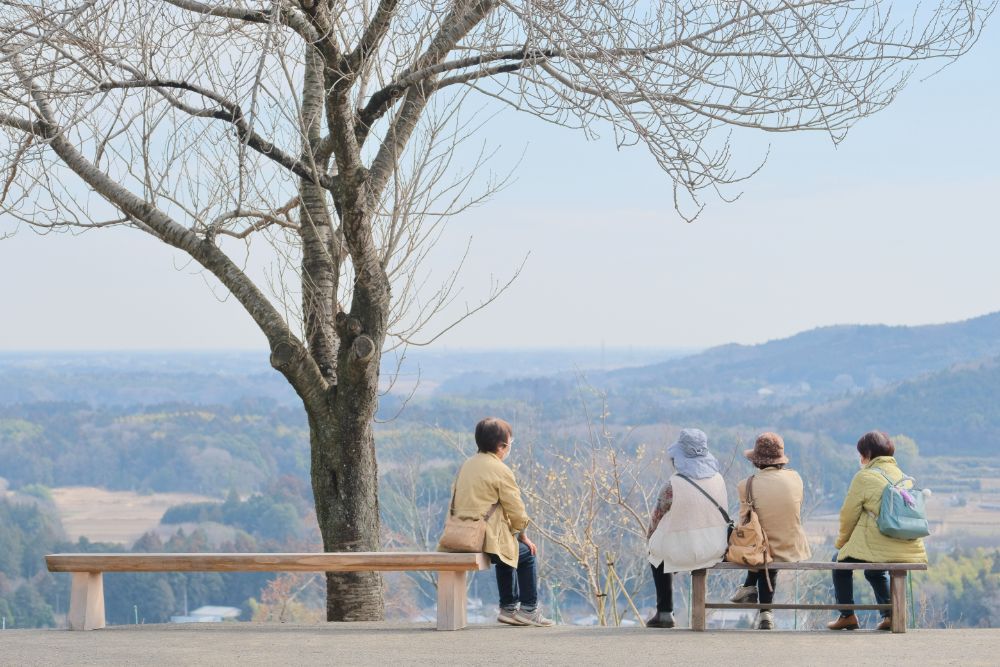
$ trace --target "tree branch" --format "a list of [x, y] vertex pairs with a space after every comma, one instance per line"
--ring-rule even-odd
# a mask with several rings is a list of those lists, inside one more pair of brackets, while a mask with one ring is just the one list
[[380, 0], [374, 16], [365, 31], [357, 46], [346, 58], [347, 70], [355, 74], [360, 70], [362, 65], [376, 50], [388, 31], [399, 0]]
[[[322, 173], [316, 174], [308, 163], [296, 158], [262, 137], [250, 127], [240, 106], [209, 90], [189, 82], [163, 79], [134, 79], [134, 80], [102, 82], [98, 88], [102, 91], [117, 89], [150, 88], [162, 93], [172, 105], [193, 116], [221, 120], [233, 125], [240, 140], [254, 150], [284, 167], [298, 176], [304, 178], [329, 190], [335, 188], [335, 179], [328, 174]], [[169, 88], [184, 90], [201, 95], [219, 104], [222, 109], [196, 109], [165, 93], [165, 89]]]
[[324, 408], [327, 384], [302, 344], [293, 334], [282, 317], [246, 275], [225, 253], [209, 240], [203, 239], [177, 222], [153, 204], [139, 197], [99, 169], [74, 147], [57, 123], [47, 101], [39, 92], [33, 80], [22, 72], [21, 66], [14, 58], [15, 71], [34, 103], [49, 146], [67, 167], [104, 198], [129, 216], [141, 222], [153, 232], [157, 238], [186, 253], [214, 275], [236, 298], [251, 316], [267, 338], [272, 351], [272, 365], [283, 373], [306, 404], [318, 408]]
[[[273, 9], [252, 10], [224, 5], [220, 3], [210, 4], [193, 0], [165, 0], [167, 3], [182, 9], [208, 16], [236, 20], [248, 23], [263, 24], [267, 25], [273, 23], [276, 17]], [[283, 5], [277, 13], [278, 22], [292, 29], [306, 40], [311, 42], [317, 40], [319, 36], [306, 17], [300, 12]]]

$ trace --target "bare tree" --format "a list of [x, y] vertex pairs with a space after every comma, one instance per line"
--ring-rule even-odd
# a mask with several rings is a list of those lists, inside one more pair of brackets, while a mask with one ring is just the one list
[[[8, 1], [0, 9], [0, 124], [4, 129], [0, 206], [4, 219], [42, 231], [128, 225], [180, 250], [211, 275], [244, 307], [269, 342], [272, 364], [299, 394], [309, 419], [316, 513], [327, 550], [376, 550], [380, 539], [372, 420], [377, 404], [380, 356], [387, 345], [419, 342], [412, 331], [447, 303], [454, 278], [427, 300], [406, 300], [422, 283], [412, 271], [442, 217], [475, 202], [498, 183], [479, 181], [451, 163], [453, 138], [478, 131], [465, 113], [471, 95], [494, 101], [591, 135], [610, 129], [620, 145], [643, 144], [673, 181], [677, 209], [690, 220], [699, 213], [706, 191], [730, 198], [731, 186], [750, 174], [734, 170], [726, 128], [824, 131], [838, 142], [854, 121], [886, 107], [922, 59], [946, 63], [971, 48], [994, 4], [988, 0], [943, 0], [933, 7], [899, 15], [881, 0], [658, 0], [598, 0], [578, 4], [539, 0], [358, 0], [165, 0], [139, 3], [116, 0]], [[373, 619], [384, 615], [380, 579], [369, 572], [328, 575], [328, 619]], [[274, 247], [283, 269], [257, 281], [244, 265], [246, 244], [259, 238]]]

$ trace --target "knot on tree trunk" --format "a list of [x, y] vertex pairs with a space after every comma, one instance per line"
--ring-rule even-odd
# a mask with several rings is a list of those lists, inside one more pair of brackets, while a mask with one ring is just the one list
[[361, 362], [368, 361], [374, 355], [376, 347], [374, 342], [368, 335], [361, 335], [354, 340], [351, 346], [352, 355], [357, 361]]
[[270, 363], [275, 369], [280, 370], [289, 366], [300, 359], [301, 355], [301, 351], [299, 347], [287, 341], [282, 341], [273, 345], [270, 357]]
[[362, 323], [357, 318], [352, 317], [341, 311], [335, 317], [335, 324], [338, 333], [341, 339], [349, 341], [360, 335], [363, 330]]

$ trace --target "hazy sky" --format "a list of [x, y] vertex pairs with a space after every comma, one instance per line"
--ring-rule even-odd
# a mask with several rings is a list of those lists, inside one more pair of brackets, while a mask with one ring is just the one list
[[[745, 163], [761, 158], [771, 141], [771, 155], [763, 171], [747, 183], [737, 204], [714, 203], [694, 225], [682, 222], [673, 210], [669, 182], [641, 147], [617, 152], [609, 141], [587, 142], [579, 134], [507, 113], [490, 122], [491, 139], [502, 145], [498, 166], [515, 163], [526, 146], [516, 182], [494, 199], [456, 219], [435, 251], [433, 269], [441, 277], [451, 268], [471, 235], [473, 246], [456, 307], [479, 300], [493, 279], [507, 277], [530, 251], [524, 272], [500, 301], [444, 336], [438, 347], [607, 346], [700, 347], [727, 342], [755, 343], [823, 325], [842, 323], [914, 324], [962, 319], [1000, 309], [1000, 161], [1000, 124], [1000, 21], [994, 20], [971, 55], [927, 81], [913, 81], [891, 108], [855, 127], [845, 143], [835, 149], [824, 135], [767, 135], [740, 142]], [[236, 302], [223, 300], [178, 254], [137, 232], [123, 230], [43, 237], [24, 230], [0, 243], [1, 319], [0, 349], [187, 348], [256, 348], [264, 339]]]

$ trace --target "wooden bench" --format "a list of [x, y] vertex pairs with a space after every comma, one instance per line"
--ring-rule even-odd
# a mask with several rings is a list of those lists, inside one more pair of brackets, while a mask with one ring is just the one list
[[179, 553], [53, 554], [45, 557], [50, 572], [68, 572], [72, 574], [71, 598], [68, 619], [71, 630], [91, 630], [105, 627], [103, 572], [269, 572], [402, 571], [426, 570], [438, 572], [437, 630], [457, 630], [467, 626], [466, 605], [466, 572], [490, 569], [491, 562], [484, 553], [394, 552], [344, 552], [340, 553]]
[[[838, 610], [843, 609], [892, 611], [892, 633], [904, 633], [906, 629], [906, 601], [905, 584], [907, 572], [927, 569], [927, 565], [922, 563], [860, 563], [838, 562], [808, 562], [788, 563], [783, 562], [769, 564], [769, 569], [780, 570], [889, 570], [891, 604], [851, 605], [829, 604], [794, 604], [790, 603], [776, 604], [746, 603], [707, 603], [707, 569], [692, 571], [691, 629], [704, 632], [706, 625], [706, 611], [710, 609], [783, 609]], [[744, 565], [722, 561], [709, 570], [744, 570], [753, 569]]]

